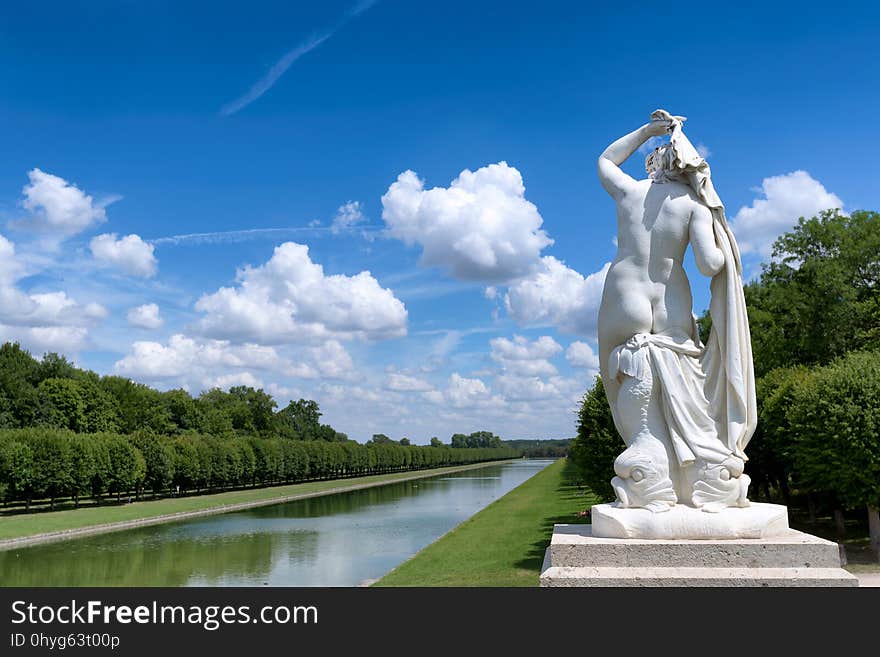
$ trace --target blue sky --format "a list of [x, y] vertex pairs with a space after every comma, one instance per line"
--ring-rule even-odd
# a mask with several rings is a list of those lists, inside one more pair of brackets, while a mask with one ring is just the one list
[[[112, 2], [96, 1], [9, 5], [0, 10], [0, 134], [0, 339], [17, 339], [37, 354], [54, 349], [101, 373], [120, 373], [161, 388], [253, 384], [270, 390], [282, 405], [291, 397], [317, 398], [330, 423], [362, 441], [377, 431], [418, 441], [486, 428], [508, 437], [562, 437], [574, 434], [574, 407], [596, 373], [595, 323], [604, 267], [614, 256], [615, 208], [596, 180], [595, 159], [609, 142], [644, 123], [658, 106], [689, 117], [684, 131], [704, 149], [752, 275], [775, 237], [801, 216], [828, 207], [877, 209], [878, 88], [876, 28], [880, 12], [867, 4], [754, 3], [687, 5], [487, 2]], [[698, 314], [708, 303], [707, 283], [689, 266]], [[635, 155], [625, 168], [641, 176], [643, 155]]]

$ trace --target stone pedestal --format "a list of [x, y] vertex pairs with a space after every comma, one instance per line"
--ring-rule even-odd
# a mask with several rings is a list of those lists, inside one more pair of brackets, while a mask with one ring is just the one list
[[591, 525], [556, 525], [550, 545], [547, 549], [541, 576], [541, 586], [629, 586], [858, 586], [857, 578], [840, 567], [839, 549], [836, 543], [787, 528], [777, 536], [758, 538], [709, 539], [658, 539], [594, 537]]
[[636, 508], [620, 508], [613, 504], [598, 504], [591, 507], [592, 536], [597, 537], [614, 538], [661, 539], [743, 539], [766, 538], [785, 535], [789, 531], [787, 507], [775, 504], [752, 503], [746, 507], [730, 507], [714, 513], [681, 504], [676, 505], [661, 513], [654, 513], [646, 509]]

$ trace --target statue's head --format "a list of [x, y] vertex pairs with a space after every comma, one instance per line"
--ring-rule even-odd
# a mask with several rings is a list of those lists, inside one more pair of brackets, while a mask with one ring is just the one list
[[674, 149], [670, 143], [666, 143], [654, 149], [646, 158], [645, 163], [645, 170], [651, 178], [656, 178], [659, 173], [671, 174], [675, 173], [675, 153]]

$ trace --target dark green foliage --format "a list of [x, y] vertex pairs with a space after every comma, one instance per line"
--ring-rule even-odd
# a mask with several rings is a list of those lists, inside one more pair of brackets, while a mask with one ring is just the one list
[[744, 287], [749, 315], [756, 372], [758, 376], [777, 368], [798, 365], [824, 364], [850, 351], [880, 348], [880, 213], [857, 210], [847, 217], [836, 210], [830, 210], [810, 219], [801, 218], [793, 230], [781, 236], [774, 245], [774, 260], [765, 266], [759, 280]]
[[353, 442], [316, 440], [304, 441], [253, 436], [227, 438], [191, 433], [172, 436], [159, 436], [149, 432], [140, 432], [127, 436], [109, 433], [75, 434], [67, 430], [34, 428], [0, 431], [0, 497], [5, 503], [68, 497], [75, 499], [90, 496], [100, 501], [105, 495], [137, 496], [145, 489], [157, 494], [187, 493], [241, 486], [264, 486], [314, 479], [324, 479], [454, 465], [518, 457], [520, 452], [509, 447], [461, 449], [438, 447], [403, 445], [392, 441], [363, 445]]
[[86, 423], [85, 405], [79, 381], [71, 379], [57, 378], [48, 378], [41, 381], [37, 389], [37, 424], [48, 427], [68, 429], [72, 431], [84, 431]]
[[[184, 389], [176, 389], [162, 393], [163, 401], [174, 433], [193, 431], [206, 430], [206, 424], [203, 410], [195, 400]], [[231, 430], [231, 422], [228, 429]]]
[[748, 461], [747, 470], [752, 480], [751, 489], [754, 494], [762, 495], [768, 501], [774, 498], [772, 491], [779, 491], [785, 504], [790, 504], [790, 488], [792, 471], [791, 430], [788, 415], [796, 388], [811, 373], [807, 367], [777, 368], [755, 382], [758, 408], [758, 425], [747, 448]]
[[594, 385], [584, 396], [578, 415], [577, 436], [571, 443], [569, 450], [570, 457], [579, 468], [588, 487], [603, 501], [612, 501], [615, 496], [610, 482], [614, 475], [613, 462], [626, 447], [616, 430], [601, 378], [596, 377]]
[[15, 500], [29, 500], [32, 492], [31, 484], [34, 474], [33, 449], [23, 436], [15, 436], [7, 434], [4, 439], [0, 439], [0, 494], [4, 503]]
[[174, 471], [174, 461], [175, 455], [173, 449], [167, 441], [162, 441], [155, 435], [148, 432], [139, 432], [130, 436], [133, 443], [141, 453], [144, 459], [145, 467], [144, 486], [152, 490], [154, 494], [161, 493], [167, 490], [171, 483]]
[[12, 428], [32, 426], [37, 406], [36, 386], [39, 381], [39, 363], [16, 343], [4, 343], [0, 348], [0, 428]]
[[790, 408], [787, 413], [792, 441], [791, 449], [798, 484], [807, 490], [832, 492], [845, 507], [852, 508], [863, 506], [880, 507], [880, 352], [857, 352], [816, 370], [799, 382], [794, 391]]
[[488, 431], [478, 431], [467, 435], [457, 433], [452, 436], [450, 442], [452, 448], [494, 448], [501, 447], [502, 443], [501, 438]]
[[561, 458], [567, 456], [571, 439], [551, 440], [553, 439], [537, 440], [516, 439], [518, 440], [504, 440], [502, 445], [516, 449], [521, 450], [526, 458]]
[[121, 377], [113, 376], [107, 376], [100, 379], [100, 387], [117, 402], [119, 417], [119, 431], [124, 434], [128, 434], [143, 430], [151, 431], [158, 434], [168, 434], [173, 432], [174, 428], [171, 421], [171, 415], [163, 399], [163, 394], [146, 386]]
[[288, 405], [277, 413], [275, 419], [276, 429], [279, 435], [288, 438], [303, 440], [316, 440], [321, 427], [320, 422], [321, 414], [317, 403], [312, 400], [301, 399], [297, 401], [290, 401]]
[[313, 479], [372, 474], [517, 457], [520, 451], [501, 445], [501, 439], [487, 431], [464, 436], [466, 449], [450, 449], [435, 438], [431, 447], [412, 446], [406, 437], [397, 442], [380, 433], [367, 445], [359, 445], [329, 425], [320, 423], [321, 413], [316, 401], [301, 399], [276, 412], [276, 403], [268, 393], [245, 386], [208, 390], [195, 399], [183, 389], [161, 392], [118, 376], [102, 377], [74, 366], [62, 356], [48, 353], [40, 362], [16, 344], [0, 344], [0, 500], [5, 504], [48, 500], [51, 505], [59, 498], [72, 499], [78, 507], [81, 498], [90, 497], [101, 503], [107, 495], [139, 497], [144, 490], [160, 495], [209, 491], [238, 486], [262, 486]]

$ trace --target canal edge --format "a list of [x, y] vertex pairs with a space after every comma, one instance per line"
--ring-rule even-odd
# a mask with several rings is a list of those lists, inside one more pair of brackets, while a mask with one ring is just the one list
[[506, 460], [464, 465], [460, 467], [421, 471], [399, 478], [383, 481], [355, 484], [306, 493], [301, 493], [254, 501], [223, 505], [196, 510], [179, 512], [139, 519], [120, 521], [8, 539], [0, 540], [0, 551], [9, 551], [14, 549], [75, 539], [82, 537], [119, 531], [239, 511], [266, 506], [384, 486], [392, 484], [476, 469], [509, 462]]

